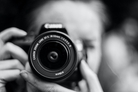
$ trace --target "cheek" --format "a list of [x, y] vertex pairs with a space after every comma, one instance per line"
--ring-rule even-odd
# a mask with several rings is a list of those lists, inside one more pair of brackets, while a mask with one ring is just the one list
[[96, 73], [98, 72], [98, 70], [101, 60], [101, 50], [99, 49], [95, 49], [93, 50], [88, 50], [87, 52], [88, 56], [88, 60], [87, 61], [90, 68]]

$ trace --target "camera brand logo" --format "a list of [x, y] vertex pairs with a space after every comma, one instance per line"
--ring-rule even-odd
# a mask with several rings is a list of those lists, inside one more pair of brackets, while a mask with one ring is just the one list
[[62, 71], [58, 73], [55, 73], [56, 76], [61, 75], [65, 72], [63, 71]]
[[45, 24], [45, 28], [63, 28], [63, 25], [61, 24]]

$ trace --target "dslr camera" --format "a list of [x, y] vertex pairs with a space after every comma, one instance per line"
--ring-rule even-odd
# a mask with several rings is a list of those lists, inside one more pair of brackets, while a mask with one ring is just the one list
[[41, 79], [42, 79], [49, 82], [54, 82], [60, 84], [69, 88], [72, 84], [72, 83], [76, 83], [75, 85], [77, 85], [78, 80], [79, 82], [82, 78], [82, 77], [79, 70], [79, 62], [83, 59], [87, 60], [86, 59], [86, 56], [85, 49], [78, 50], [75, 45], [71, 38], [70, 38], [66, 29], [63, 25], [64, 24], [56, 23], [45, 23], [41, 28], [38, 35], [36, 37], [26, 36], [26, 37], [19, 40], [20, 39], [12, 41], [21, 47], [26, 51], [28, 52], [28, 54], [29, 62], [34, 74]]

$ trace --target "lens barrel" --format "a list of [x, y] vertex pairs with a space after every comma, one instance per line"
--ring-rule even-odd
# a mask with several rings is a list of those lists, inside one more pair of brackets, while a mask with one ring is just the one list
[[32, 44], [30, 48], [29, 55], [29, 62], [33, 71], [35, 72], [37, 76], [39, 76], [43, 78], [47, 81], [54, 82], [59, 82], [64, 80], [71, 76], [75, 70], [77, 66], [78, 57], [77, 54], [76, 48], [73, 42], [68, 35], [62, 32], [54, 30], [50, 30], [52, 31], [45, 32], [41, 34], [37, 37], [36, 38]]

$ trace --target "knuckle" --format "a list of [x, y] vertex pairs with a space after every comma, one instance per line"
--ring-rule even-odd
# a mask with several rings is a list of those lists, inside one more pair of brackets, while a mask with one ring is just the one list
[[8, 42], [6, 44], [7, 47], [11, 47], [12, 43]]
[[0, 77], [1, 83], [4, 83], [5, 79], [5, 78], [2, 74]]
[[6, 50], [7, 49], [10, 51], [15, 48], [11, 48], [13, 47], [13, 44], [9, 42], [7, 42], [5, 46], [6, 46]]
[[24, 68], [21, 63], [18, 59], [14, 59], [13, 64], [14, 62], [14, 66], [12, 67], [19, 69], [20, 70], [24, 69]]
[[0, 76], [0, 83], [5, 83], [6, 82], [5, 77], [2, 73]]
[[5, 85], [5, 81], [2, 79], [0, 79], [0, 87], [4, 85]]

